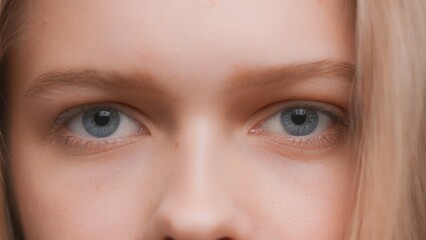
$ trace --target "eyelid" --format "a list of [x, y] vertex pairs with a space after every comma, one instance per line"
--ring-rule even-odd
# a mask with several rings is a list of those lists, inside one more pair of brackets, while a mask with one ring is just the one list
[[131, 119], [136, 121], [139, 125], [149, 132], [152, 127], [152, 125], [144, 115], [138, 111], [131, 107], [123, 104], [115, 103], [95, 103], [93, 104], [89, 104], [77, 106], [64, 111], [57, 116], [51, 128], [50, 132], [53, 132], [59, 128], [63, 126], [73, 118], [87, 111], [97, 107], [103, 107], [110, 108], [118, 110], [118, 111]]
[[[117, 149], [138, 141], [143, 136], [151, 135], [152, 124], [146, 116], [139, 111], [131, 107], [124, 104], [114, 103], [96, 103], [92, 104], [80, 105], [64, 111], [57, 116], [49, 132], [51, 140], [51, 143], [54, 142], [65, 148], [62, 149], [71, 155], [83, 155], [106, 152], [107, 151]], [[140, 131], [135, 132], [135, 134], [131, 134], [127, 136], [101, 139], [81, 137], [75, 134], [68, 128], [67, 124], [75, 118], [87, 111], [92, 110], [97, 107], [102, 108], [106, 108], [104, 107], [115, 109], [128, 118], [133, 121], [140, 127]]]
[[[315, 160], [321, 155], [331, 153], [338, 146], [344, 146], [349, 132], [350, 125], [349, 114], [341, 108], [333, 104], [322, 102], [295, 100], [297, 101], [287, 101], [269, 105], [259, 110], [255, 115], [254, 119], [249, 126], [251, 126], [248, 134], [252, 136], [251, 141], [253, 147], [262, 149], [267, 151], [282, 158], [297, 160]], [[302, 136], [293, 136], [262, 130], [262, 124], [286, 110], [291, 108], [307, 108], [314, 109], [328, 115], [334, 123], [325, 130], [312, 135]]]
[[291, 108], [307, 108], [317, 110], [322, 112], [326, 114], [330, 117], [336, 122], [346, 127], [349, 127], [350, 123], [348, 118], [348, 114], [343, 110], [341, 108], [329, 103], [318, 102], [314, 101], [293, 100], [291, 101], [282, 102], [269, 105], [262, 109], [256, 114], [255, 113], [254, 122], [256, 124], [252, 124], [250, 128], [249, 133], [255, 133], [261, 131], [260, 126], [267, 120], [279, 114], [284, 110]]

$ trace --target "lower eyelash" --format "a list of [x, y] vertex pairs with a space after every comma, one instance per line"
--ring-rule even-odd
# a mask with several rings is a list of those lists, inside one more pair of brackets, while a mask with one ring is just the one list
[[266, 148], [276, 152], [281, 155], [286, 156], [299, 153], [300, 154], [309, 154], [321, 152], [326, 152], [337, 147], [340, 143], [344, 142], [344, 141], [347, 136], [348, 128], [341, 124], [330, 128], [323, 133], [319, 135], [308, 137], [288, 137], [267, 132], [257, 132], [253, 134], [260, 134], [262, 138], [262, 143], [266, 144]]
[[136, 142], [140, 134], [125, 137], [121, 138], [108, 139], [98, 140], [95, 139], [89, 140], [81, 138], [67, 134], [61, 134], [56, 137], [61, 142], [63, 146], [70, 150], [70, 154], [75, 155], [83, 154], [98, 153], [120, 148], [121, 147], [126, 146], [131, 143]]

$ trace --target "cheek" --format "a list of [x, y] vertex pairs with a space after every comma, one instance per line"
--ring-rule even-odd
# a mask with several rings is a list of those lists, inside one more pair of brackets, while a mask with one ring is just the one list
[[[167, 144], [156, 147], [155, 143], [130, 145], [123, 148], [91, 156], [69, 157], [59, 150], [60, 146], [41, 142], [26, 129], [25, 124], [19, 124], [20, 128], [11, 128], [14, 135], [11, 144], [11, 153], [13, 157], [12, 172], [12, 179], [17, 199], [17, 205], [27, 239], [62, 239], [64, 235], [72, 239], [138, 239], [142, 237], [151, 219], [159, 208], [164, 198], [168, 196], [174, 208], [184, 207], [189, 197], [186, 193], [195, 194], [203, 200], [213, 201], [211, 206], [218, 209], [216, 200], [225, 200], [234, 203], [237, 209], [242, 211], [255, 230], [254, 239], [343, 239], [352, 202], [352, 186], [355, 163], [348, 156], [348, 148], [341, 145], [323, 155], [307, 160], [291, 160], [264, 148], [228, 141], [218, 142], [214, 149], [228, 149], [227, 153], [217, 153], [218, 156], [211, 157], [210, 148], [205, 149], [197, 145], [194, 137], [168, 149]], [[205, 156], [206, 165], [192, 165], [191, 156], [198, 156]], [[173, 201], [179, 197], [182, 201]], [[199, 184], [204, 184], [200, 191]]]
[[274, 158], [269, 152], [253, 153], [247, 157], [251, 160], [254, 170], [251, 174], [250, 191], [252, 200], [250, 200], [252, 212], [256, 214], [255, 217], [260, 229], [262, 229], [261, 236], [271, 236], [270, 239], [274, 239], [279, 235], [283, 239], [343, 239], [345, 235], [352, 203], [353, 189], [354, 161], [348, 157], [348, 151], [344, 148], [317, 159], [306, 161], [299, 161], [284, 159], [280, 157]]
[[[62, 239], [65, 235], [70, 239], [139, 239], [150, 216], [159, 197], [159, 193], [154, 187], [162, 186], [161, 177], [156, 173], [165, 173], [157, 168], [165, 169], [159, 165], [154, 165], [153, 156], [149, 150], [145, 149], [142, 154], [139, 149], [126, 148], [121, 152], [94, 157], [74, 158], [56, 155], [52, 146], [42, 148], [31, 143], [23, 141], [13, 147], [14, 161], [12, 169], [12, 179], [17, 200], [18, 209], [25, 234], [28, 239]], [[25, 152], [20, 146], [25, 146]]]

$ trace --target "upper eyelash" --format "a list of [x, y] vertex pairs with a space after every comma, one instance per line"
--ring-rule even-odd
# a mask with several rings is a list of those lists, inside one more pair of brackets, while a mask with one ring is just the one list
[[[323, 112], [327, 115], [332, 118], [335, 123], [340, 124], [346, 127], [350, 127], [350, 123], [347, 117], [343, 114], [339, 114], [334, 111], [332, 111], [328, 108], [324, 106], [326, 104], [313, 102], [294, 101], [290, 106], [282, 107], [277, 111], [273, 114], [261, 121], [255, 128], [259, 129], [259, 126], [265, 121], [276, 115], [281, 113], [289, 109], [300, 108], [305, 108]], [[103, 107], [117, 109], [116, 105], [105, 103], [101, 104], [96, 104], [84, 105], [72, 108], [65, 111], [58, 115], [54, 121], [53, 125], [50, 132], [53, 132], [64, 125], [73, 118], [86, 111], [95, 108], [100, 107], [105, 108]], [[67, 143], [69, 139], [68, 136], [66, 141]]]
[[91, 151], [94, 149], [102, 149], [102, 151], [106, 151], [109, 149], [116, 148], [118, 144], [123, 146], [127, 143], [135, 142], [135, 137], [148, 130], [146, 128], [142, 123], [141, 126], [141, 131], [134, 135], [127, 137], [123, 137], [104, 139], [87, 139], [76, 136], [67, 132], [64, 128], [66, 128], [66, 124], [74, 118], [83, 113], [94, 109], [101, 108], [109, 108], [114, 109], [118, 111], [122, 114], [126, 115], [126, 113], [118, 106], [114, 104], [103, 103], [99, 104], [93, 104], [83, 105], [68, 109], [57, 116], [54, 121], [50, 132], [55, 135], [54, 139], [58, 140], [65, 146], [71, 147], [71, 149], [82, 150], [87, 151]]
[[[343, 142], [346, 137], [351, 124], [349, 114], [341, 108], [332, 104], [308, 101], [292, 101], [274, 105], [277, 107], [266, 107], [270, 109], [270, 114], [265, 118], [250, 129], [249, 134], [257, 135], [262, 138], [262, 143], [267, 144], [268, 148], [275, 149], [277, 154], [283, 154], [287, 157], [288, 151], [292, 152], [299, 151], [307, 156], [311, 153], [321, 151], [325, 152]], [[289, 136], [272, 132], [266, 131], [263, 128], [263, 123], [275, 117], [285, 111], [297, 108], [304, 108], [319, 111], [331, 118], [333, 123], [330, 127], [318, 134], [296, 137], [298, 136]], [[258, 115], [265, 115], [261, 113]]]
[[335, 112], [328, 109], [330, 108], [325, 107], [323, 103], [305, 102], [300, 101], [302, 102], [295, 101], [293, 105], [292, 103], [291, 106], [286, 107], [282, 107], [277, 111], [273, 114], [261, 122], [263, 122], [272, 117], [283, 112], [284, 111], [291, 109], [304, 108], [319, 111], [323, 113], [324, 113], [330, 117], [336, 122], [348, 127], [350, 123], [347, 117], [342, 114], [338, 114]]
[[83, 113], [88, 110], [90, 110], [94, 108], [99, 107], [111, 108], [116, 109], [116, 107], [115, 107], [110, 104], [92, 104], [90, 105], [84, 105], [71, 108], [59, 114], [55, 119], [52, 124], [49, 131], [49, 135], [54, 132], [59, 128], [66, 124], [68, 122], [73, 118]]
[[74, 117], [79, 115], [79, 114], [83, 113], [88, 110], [90, 110], [96, 108], [107, 108], [116, 109], [116, 107], [106, 104], [101, 104], [97, 105], [95, 104], [93, 105], [85, 105], [73, 108], [66, 111], [62, 113], [55, 119], [55, 123], [58, 124], [64, 124], [70, 120]]
[[[305, 108], [313, 110], [316, 110], [326, 114], [328, 116], [332, 118], [335, 122], [343, 125], [347, 127], [350, 125], [349, 122], [349, 120], [345, 117], [335, 113], [334, 111], [331, 111], [325, 107], [320, 105], [312, 107], [312, 106], [307, 105], [305, 106], [301, 105], [297, 105], [294, 107], [290, 107], [293, 108]], [[277, 113], [281, 113], [283, 111], [289, 109], [287, 108], [285, 109], [283, 109]]]

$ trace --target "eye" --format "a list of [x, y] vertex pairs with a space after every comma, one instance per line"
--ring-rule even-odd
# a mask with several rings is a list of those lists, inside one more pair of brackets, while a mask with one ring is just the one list
[[84, 109], [78, 114], [71, 118], [66, 127], [73, 133], [79, 137], [86, 138], [104, 139], [109, 138], [118, 138], [127, 136], [138, 132], [141, 128], [138, 123], [120, 111], [112, 107], [104, 106], [106, 107], [91, 107]]
[[261, 131], [276, 133], [297, 137], [301, 137], [318, 134], [326, 130], [339, 120], [340, 111], [330, 106], [320, 106], [317, 104], [310, 106], [303, 105], [299, 106], [285, 106], [271, 117], [262, 122], [259, 127]]
[[291, 109], [283, 111], [279, 114], [279, 119], [282, 126], [285, 131], [289, 134], [293, 136], [306, 136], [313, 133], [317, 129], [318, 125], [320, 127], [320, 131], [329, 126], [332, 122], [330, 118], [324, 114], [318, 111], [313, 109], [303, 108], [298, 108], [294, 109]]

